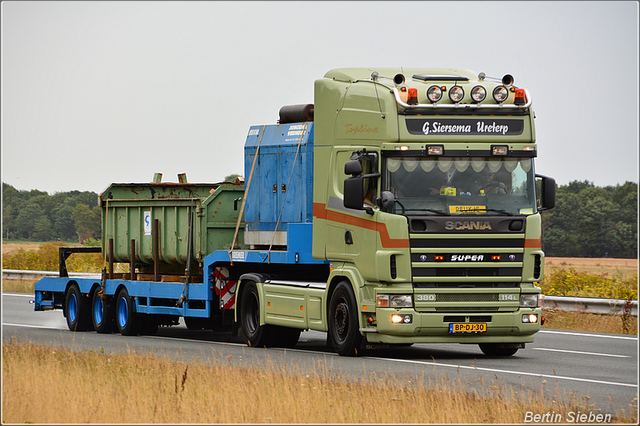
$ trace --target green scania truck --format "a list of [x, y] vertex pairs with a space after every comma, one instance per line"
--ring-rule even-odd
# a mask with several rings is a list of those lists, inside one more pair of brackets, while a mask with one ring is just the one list
[[[535, 173], [536, 142], [530, 92], [516, 86], [510, 74], [498, 79], [458, 69], [345, 68], [332, 70], [315, 82], [315, 103], [282, 107], [277, 124], [251, 126], [245, 143], [244, 182], [210, 184], [188, 183], [183, 175], [178, 183], [163, 183], [158, 174], [150, 184], [112, 184], [101, 194], [104, 268], [101, 278], [70, 278], [63, 259], [81, 248], [61, 248], [60, 277], [47, 277], [36, 283], [36, 310], [62, 308], [70, 329], [131, 334], [155, 333], [158, 327], [178, 324], [181, 317], [189, 329], [228, 329], [243, 336], [249, 346], [293, 347], [304, 329], [326, 332], [329, 344], [341, 355], [354, 355], [367, 348], [422, 343], [476, 344], [489, 356], [510, 356], [533, 340], [542, 323], [540, 282], [544, 272], [540, 212], [555, 205], [555, 180]], [[128, 272], [117, 272], [122, 263], [129, 263]]]

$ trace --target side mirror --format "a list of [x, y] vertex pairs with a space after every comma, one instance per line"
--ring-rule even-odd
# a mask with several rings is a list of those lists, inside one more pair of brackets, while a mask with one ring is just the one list
[[538, 210], [541, 211], [552, 209], [555, 205], [556, 186], [555, 179], [545, 176], [536, 174], [536, 177], [542, 178], [541, 185], [541, 198], [540, 196], [541, 205]]
[[352, 176], [344, 180], [344, 198], [343, 203], [344, 207], [359, 210], [363, 210], [363, 202], [364, 198], [363, 187], [363, 178], [360, 176]]
[[345, 174], [348, 175], [353, 175], [351, 176], [359, 175], [363, 172], [362, 165], [359, 161], [355, 160], [350, 160], [345, 163]]
[[395, 197], [392, 192], [388, 191], [382, 191], [381, 196], [377, 201], [378, 206], [384, 211], [387, 212], [394, 206], [395, 202]]

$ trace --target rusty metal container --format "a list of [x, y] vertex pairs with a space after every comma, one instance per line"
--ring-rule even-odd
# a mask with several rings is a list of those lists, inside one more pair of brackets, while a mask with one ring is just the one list
[[[109, 261], [109, 240], [113, 239], [113, 263], [131, 263], [132, 256], [139, 273], [153, 273], [155, 266], [160, 273], [183, 275], [188, 267], [201, 267], [202, 259], [212, 251], [231, 248], [240, 209], [238, 200], [244, 195], [244, 186], [225, 183], [209, 184], [187, 183], [181, 178], [181, 183], [114, 183], [98, 196], [102, 211], [102, 250]], [[244, 222], [241, 220], [236, 245], [244, 249], [243, 238]], [[157, 219], [157, 262], [154, 262], [155, 223]]]

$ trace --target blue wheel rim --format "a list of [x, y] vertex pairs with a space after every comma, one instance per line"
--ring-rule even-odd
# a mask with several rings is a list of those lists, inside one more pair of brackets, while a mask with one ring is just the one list
[[126, 325], [128, 321], [128, 308], [127, 301], [125, 297], [122, 297], [118, 306], [118, 320], [121, 327], [127, 326]]
[[75, 323], [77, 316], [78, 303], [76, 294], [71, 294], [70, 297], [68, 305], [68, 311], [69, 319], [71, 323]]
[[103, 311], [104, 307], [102, 299], [101, 300], [98, 296], [94, 305], [94, 317], [96, 324], [101, 324], [103, 319]]

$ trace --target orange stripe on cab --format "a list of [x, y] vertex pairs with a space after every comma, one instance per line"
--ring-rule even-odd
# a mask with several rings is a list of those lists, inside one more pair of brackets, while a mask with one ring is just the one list
[[317, 203], [313, 203], [313, 217], [343, 224], [362, 228], [378, 232], [380, 236], [382, 247], [387, 248], [409, 248], [409, 243], [408, 239], [394, 239], [389, 236], [388, 230], [385, 224], [379, 223], [332, 210], [327, 210], [325, 204]]

